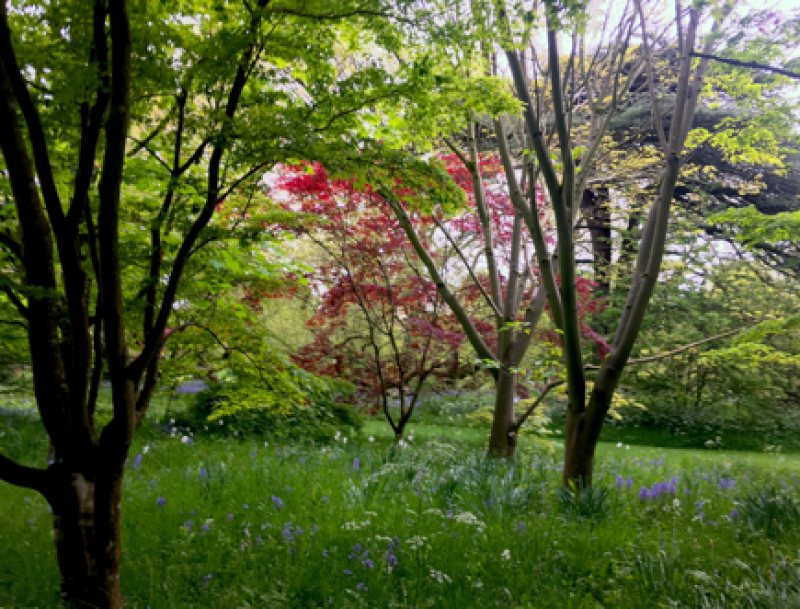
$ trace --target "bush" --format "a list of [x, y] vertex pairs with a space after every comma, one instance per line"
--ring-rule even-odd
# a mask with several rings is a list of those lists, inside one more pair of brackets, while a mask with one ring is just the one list
[[175, 425], [230, 436], [256, 435], [282, 439], [307, 440], [318, 442], [330, 441], [341, 428], [347, 428], [358, 434], [363, 424], [361, 417], [354, 406], [337, 400], [348, 397], [347, 387], [330, 385], [321, 390], [317, 389], [310, 394], [305, 402], [282, 398], [269, 388], [250, 383], [233, 383], [229, 384], [218, 384], [196, 394], [194, 401], [183, 415], [176, 417]]

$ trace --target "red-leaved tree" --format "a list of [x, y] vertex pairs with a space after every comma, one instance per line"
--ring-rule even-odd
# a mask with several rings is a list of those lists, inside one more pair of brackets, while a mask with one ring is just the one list
[[[477, 198], [472, 172], [455, 154], [439, 159], [466, 196], [465, 209], [449, 218], [440, 217], [437, 209], [423, 215], [404, 200], [403, 186], [393, 183], [392, 192], [414, 230], [412, 240], [387, 198], [369, 186], [359, 186], [351, 179], [332, 178], [318, 162], [285, 168], [276, 186], [286, 194], [286, 207], [305, 216], [300, 232], [325, 252], [325, 259], [307, 276], [320, 302], [308, 325], [316, 331], [316, 338], [298, 352], [296, 359], [301, 366], [316, 373], [347, 379], [356, 384], [373, 413], [380, 407], [399, 439], [425, 388], [439, 382], [447, 382], [474, 373], [474, 348], [463, 348], [471, 332], [494, 354], [509, 331], [503, 324], [524, 321], [526, 302], [533, 297], [532, 288], [539, 282], [537, 269], [530, 264], [534, 257], [520, 238], [524, 229], [505, 190], [498, 185], [504, 170], [496, 158], [489, 156], [477, 158], [483, 180], [490, 184]], [[509, 289], [509, 277], [514, 283], [509, 317], [501, 316], [490, 292]], [[414, 238], [429, 254], [435, 273], [420, 266]], [[513, 397], [526, 393], [527, 385], [518, 383], [502, 398], [513, 405]], [[594, 312], [596, 306], [587, 281], [584, 313]], [[390, 396], [395, 393], [399, 399], [399, 416], [395, 419], [389, 409]], [[558, 334], [537, 332], [541, 339], [558, 342]], [[491, 248], [486, 248], [485, 225], [491, 233]]]

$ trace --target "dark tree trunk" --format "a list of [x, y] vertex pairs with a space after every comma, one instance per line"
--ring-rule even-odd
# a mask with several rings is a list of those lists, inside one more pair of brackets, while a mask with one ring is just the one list
[[586, 223], [590, 233], [594, 266], [594, 273], [598, 296], [607, 297], [610, 291], [609, 266], [612, 256], [611, 214], [609, 207], [609, 194], [607, 188], [600, 188], [596, 191], [584, 190], [581, 206], [585, 214]]
[[123, 475], [123, 470], [106, 469], [89, 473], [70, 471], [60, 464], [51, 468], [54, 475], [52, 492], [46, 494], [53, 511], [53, 530], [57, 561], [61, 575], [61, 599], [67, 607], [89, 607], [103, 609], [117, 609], [124, 606], [120, 585], [120, 560], [121, 556], [120, 519], [121, 490]]
[[496, 389], [495, 409], [489, 444], [489, 456], [499, 458], [514, 458], [517, 444], [516, 425], [514, 407], [514, 400], [516, 393], [516, 376], [500, 369], [497, 380]]
[[563, 476], [563, 483], [568, 486], [573, 482], [581, 488], [591, 485], [593, 480], [593, 471], [596, 440], [592, 440], [586, 413], [576, 415], [568, 414], [565, 438], [565, 456]]

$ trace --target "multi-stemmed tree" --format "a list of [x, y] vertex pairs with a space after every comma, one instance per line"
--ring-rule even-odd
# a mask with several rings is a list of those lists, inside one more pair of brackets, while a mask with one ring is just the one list
[[[384, 148], [371, 146], [365, 135], [375, 134], [372, 112], [395, 116], [397, 107], [424, 132], [424, 113], [415, 116], [416, 109], [461, 95], [465, 89], [444, 74], [448, 64], [421, 57], [442, 51], [450, 43], [440, 38], [435, 51], [426, 47], [439, 22], [429, 11], [372, 0], [352, 2], [250, 2], [154, 4], [112, 1], [41, 3], [0, 1], [0, 192], [14, 204], [0, 210], [4, 296], [27, 335], [36, 404], [52, 447], [52, 462], [43, 468], [15, 462], [0, 454], [0, 480], [40, 492], [51, 506], [63, 602], [95, 607], [122, 607], [120, 510], [126, 457], [160, 379], [160, 356], [176, 309], [199, 296], [185, 287], [189, 278], [201, 276], [204, 265], [237, 263], [229, 256], [203, 256], [207, 250], [223, 249], [235, 232], [235, 223], [213, 221], [218, 208], [229, 198], [246, 207], [241, 189], [252, 186], [273, 164], [297, 158], [321, 158], [338, 167], [371, 163]], [[102, 375], [111, 379], [111, 422], [99, 429], [94, 418]], [[402, 120], [394, 122], [396, 136], [401, 138]]]
[[[315, 334], [314, 340], [300, 349], [295, 358], [302, 367], [315, 373], [349, 380], [358, 387], [361, 399], [384, 413], [397, 438], [401, 438], [425, 389], [474, 373], [472, 361], [464, 361], [464, 334], [434, 285], [411, 264], [415, 255], [398, 221], [374, 190], [365, 186], [359, 187], [351, 180], [332, 178], [318, 162], [309, 167], [285, 168], [278, 184], [287, 197], [286, 206], [302, 214], [296, 230], [317, 247], [319, 261], [307, 276], [319, 303], [307, 325]], [[475, 224], [472, 213], [442, 220], [416, 212], [413, 222], [429, 247], [436, 247], [438, 268], [453, 281], [464, 284], [457, 289], [465, 302], [473, 323], [489, 345], [497, 341], [493, 326], [480, 319], [481, 284], [469, 281], [452, 247], [436, 226], [448, 225], [465, 249], [475, 238]], [[454, 157], [443, 160], [459, 186], [468, 186], [469, 177]], [[496, 197], [491, 211], [499, 218], [510, 209], [507, 197]], [[397, 395], [400, 411], [395, 419], [390, 408], [390, 395]], [[468, 195], [467, 208], [474, 208], [474, 201]], [[498, 171], [487, 162], [488, 171]]]

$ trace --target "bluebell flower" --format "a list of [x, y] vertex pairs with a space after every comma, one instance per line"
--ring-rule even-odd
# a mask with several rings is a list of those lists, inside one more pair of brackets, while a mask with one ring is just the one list
[[360, 583], [357, 585], [357, 589], [365, 591], [365, 592], [368, 591], [368, 588], [366, 588], [364, 583]]
[[327, 558], [328, 556], [327, 550], [323, 550], [322, 553], [323, 557]]
[[629, 477], [626, 482], [626, 486], [629, 490], [632, 487], [633, 483], [633, 478], [631, 477]]
[[233, 513], [229, 513], [231, 514], [228, 514], [228, 519], [231, 520], [234, 518], [234, 514]]
[[322, 502], [327, 503], [329, 502], [329, 498], [326, 496], [321, 498]]
[[354, 460], [353, 465], [353, 470], [359, 470], [360, 468], [360, 460], [357, 456]]
[[133, 468], [136, 470], [140, 470], [142, 466], [142, 456], [141, 454], [137, 455], [137, 456], [134, 461]]
[[271, 500], [274, 505], [279, 509], [283, 509], [284, 505], [284, 504], [281, 499], [273, 495]]
[[261, 536], [257, 536], [255, 539], [255, 541], [257, 545], [261, 545], [262, 541], [262, 540]]
[[207, 473], [206, 469], [201, 469], [199, 473], [200, 478], [201, 477], [205, 477], [207, 474]]
[[249, 508], [248, 504], [244, 504], [243, 507], [245, 509], [249, 509]]
[[673, 476], [670, 481], [670, 482], [673, 486], [677, 486], [679, 481], [678, 477]]
[[739, 518], [739, 514], [738, 510], [734, 508], [731, 513], [731, 515], [730, 515], [732, 520], [736, 520]]
[[722, 489], [726, 489], [728, 485], [727, 484], [727, 480], [726, 482], [725, 478], [721, 478], [720, 481], [720, 486]]
[[208, 524], [204, 524], [201, 526], [201, 530], [205, 531], [209, 531], [210, 530], [210, 526]]
[[166, 501], [166, 499], [162, 497], [159, 497], [157, 500], [157, 506], [161, 507], [165, 505]]
[[519, 526], [518, 527], [522, 532], [526, 532], [527, 530], [524, 522], [520, 522]]
[[643, 486], [640, 491], [639, 494], [639, 499], [643, 500], [647, 500], [651, 497], [649, 489], [645, 486]]
[[292, 491], [292, 488], [287, 486], [286, 488], [286, 492], [289, 493], [293, 492]]
[[624, 485], [624, 481], [623, 477], [618, 475], [616, 478], [616, 486], [620, 489], [622, 489]]
[[352, 571], [348, 570], [344, 570], [344, 574], [349, 576], [352, 575]]

